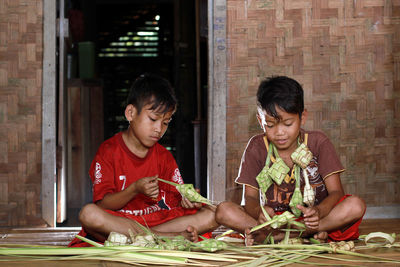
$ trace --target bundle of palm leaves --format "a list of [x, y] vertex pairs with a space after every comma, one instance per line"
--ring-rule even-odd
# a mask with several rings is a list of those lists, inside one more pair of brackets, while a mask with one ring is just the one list
[[[370, 248], [400, 249], [400, 242], [395, 242], [396, 234], [374, 233], [359, 237], [364, 241], [364, 245], [355, 246], [352, 242], [318, 244], [308, 243], [293, 243], [288, 240], [277, 244], [256, 245], [247, 247], [241, 244], [235, 244], [219, 240], [218, 238], [206, 239], [199, 242], [191, 242], [180, 237], [160, 237], [148, 232], [125, 238], [128, 242], [124, 244], [116, 242], [112, 244], [104, 245], [87, 239], [83, 237], [78, 237], [94, 246], [76, 248], [16, 245], [0, 246], [0, 261], [57, 261], [61, 260], [74, 261], [96, 260], [122, 263], [141, 266], [145, 265], [202, 266], [282, 266], [294, 263], [309, 264], [316, 265], [316, 263], [305, 261], [310, 258], [316, 257], [320, 259], [331, 259], [342, 262], [342, 265], [355, 265], [359, 266], [365, 263], [381, 263], [400, 264], [400, 260], [373, 256], [358, 252]], [[333, 253], [352, 256], [344, 258], [333, 256], [329, 253]], [[118, 240], [109, 236], [109, 242]], [[138, 239], [142, 239], [143, 243], [138, 243]], [[320, 260], [318, 265], [324, 265]]]

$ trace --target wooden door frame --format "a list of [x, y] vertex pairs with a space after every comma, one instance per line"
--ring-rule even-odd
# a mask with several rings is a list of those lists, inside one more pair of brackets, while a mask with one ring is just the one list
[[42, 190], [41, 195], [42, 213], [42, 217], [50, 227], [56, 227], [56, 126], [56, 105], [57, 101], [56, 88], [57, 79], [56, 66], [56, 17], [56, 1], [52, 0], [43, 0], [43, 16], [44, 20], [43, 33], [43, 72], [42, 103]]
[[[226, 98], [227, 94], [226, 33], [226, 0], [208, 0], [208, 24], [209, 32], [208, 37], [209, 69], [208, 82], [208, 124], [207, 151], [208, 156], [207, 173], [207, 196], [214, 201], [224, 201], [226, 194]], [[56, 0], [43, 0], [44, 29], [43, 70], [42, 115], [42, 217], [50, 227], [56, 227], [56, 129], [57, 99], [56, 90], [57, 86], [56, 57]]]
[[224, 201], [226, 197], [226, 108], [227, 86], [227, 71], [226, 32], [226, 0], [208, 0], [208, 65], [208, 108], [207, 163], [207, 197], [213, 201]]

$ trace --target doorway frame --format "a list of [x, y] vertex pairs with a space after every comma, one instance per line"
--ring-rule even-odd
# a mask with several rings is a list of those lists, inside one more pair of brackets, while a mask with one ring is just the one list
[[[207, 165], [207, 197], [213, 201], [224, 201], [226, 194], [226, 107], [227, 85], [227, 64], [226, 41], [226, 0], [208, 0], [208, 106]], [[43, 32], [43, 76], [42, 99], [42, 195], [42, 217], [50, 227], [56, 227], [56, 161], [56, 116], [57, 112], [56, 107], [57, 100], [56, 89], [57, 80], [56, 63], [56, 45], [57, 37], [56, 0], [43, 0], [43, 15], [44, 19]]]
[[50, 227], [56, 227], [56, 150], [56, 105], [57, 101], [56, 88], [57, 78], [56, 67], [56, 45], [57, 33], [56, 29], [57, 25], [56, 16], [57, 10], [56, 1], [52, 0], [43, 0], [43, 57], [43, 68], [42, 107], [42, 190], [41, 195], [42, 213], [42, 217]]
[[207, 146], [207, 197], [212, 201], [220, 202], [226, 200], [226, 109], [227, 87], [227, 63], [226, 40], [226, 0], [208, 0], [208, 117], [207, 121], [208, 125]]

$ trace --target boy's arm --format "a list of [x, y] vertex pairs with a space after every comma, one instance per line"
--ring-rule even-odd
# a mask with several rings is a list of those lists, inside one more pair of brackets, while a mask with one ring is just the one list
[[244, 208], [247, 213], [251, 216], [257, 220], [259, 216], [261, 210], [259, 200], [259, 193], [258, 189], [252, 187], [247, 185], [244, 186], [245, 190], [245, 204]]
[[157, 198], [159, 192], [157, 176], [147, 177], [142, 178], [131, 184], [125, 189], [121, 191], [114, 193], [109, 193], [105, 195], [102, 199], [96, 202], [96, 204], [104, 209], [114, 210], [118, 210], [122, 208], [137, 195], [140, 193], [144, 194], [152, 198]]
[[344, 195], [344, 191], [341, 182], [339, 173], [335, 173], [325, 178], [325, 184], [328, 191], [328, 196], [317, 206], [316, 207], [318, 210], [320, 219], [321, 218], [323, 218], [328, 215], [333, 208], [337, 203]]

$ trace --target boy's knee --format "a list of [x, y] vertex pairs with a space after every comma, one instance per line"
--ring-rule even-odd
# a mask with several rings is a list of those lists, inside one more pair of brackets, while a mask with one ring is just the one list
[[217, 223], [221, 223], [228, 218], [229, 218], [230, 214], [232, 214], [232, 210], [236, 204], [232, 202], [226, 201], [219, 204], [216, 209], [215, 216]]
[[364, 201], [364, 200], [357, 196], [353, 195], [354, 196], [351, 196], [350, 206], [351, 208], [351, 212], [355, 218], [356, 217], [358, 219], [362, 217], [364, 214], [366, 210], [366, 205]]
[[93, 224], [95, 222], [99, 219], [98, 208], [96, 205], [96, 204], [91, 203], [86, 205], [81, 209], [81, 210], [79, 214], [79, 220], [82, 224], [83, 225]]

